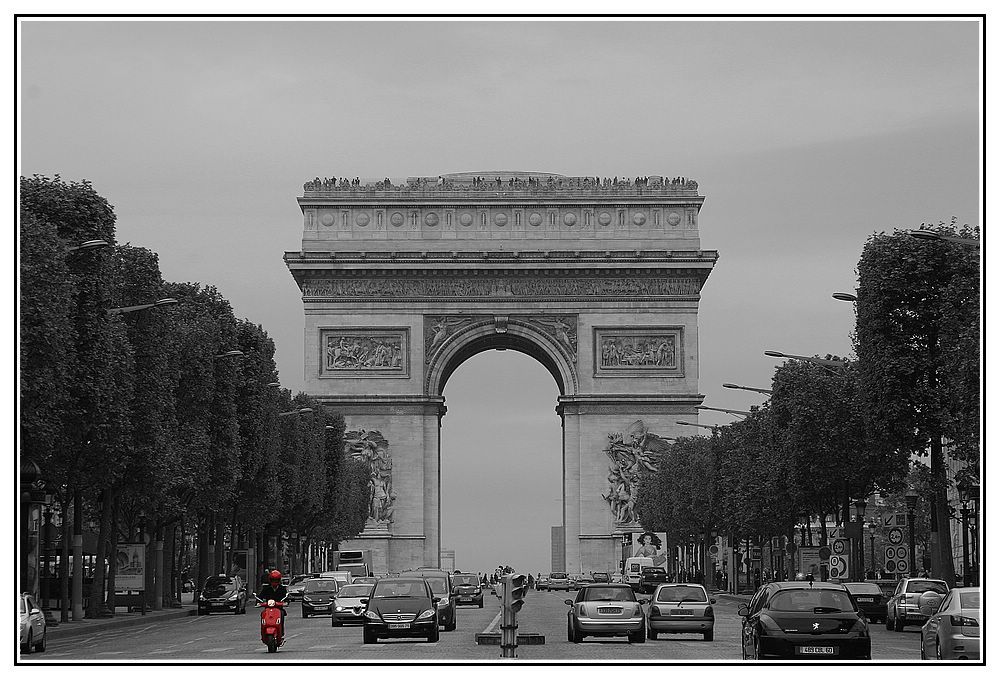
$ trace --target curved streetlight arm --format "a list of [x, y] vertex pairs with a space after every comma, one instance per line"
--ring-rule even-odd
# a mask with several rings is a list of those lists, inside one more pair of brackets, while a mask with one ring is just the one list
[[836, 292], [832, 294], [833, 298], [838, 300], [852, 302], [856, 302], [858, 298], [854, 294], [843, 292]]
[[719, 408], [704, 406], [696, 406], [696, 409], [703, 410], [717, 411], [733, 415], [742, 416], [749, 416], [751, 412], [740, 410]]
[[110, 316], [118, 314], [125, 314], [152, 308], [162, 306], [176, 304], [179, 302], [173, 298], [164, 298], [151, 303], [108, 309], [106, 313]]
[[782, 352], [768, 350], [763, 353], [767, 356], [781, 358], [795, 359], [805, 361], [826, 367], [845, 368], [846, 362], [838, 360], [830, 360], [804, 356], [787, 354]]
[[313, 409], [307, 407], [303, 408], [285, 412], [281, 412], [277, 414], [280, 417], [290, 416], [294, 415], [307, 414], [313, 413]]
[[912, 237], [925, 240], [946, 241], [955, 243], [967, 246], [979, 248], [981, 244], [979, 240], [953, 236], [944, 234], [933, 230], [924, 229], [909, 230], [907, 234]]
[[242, 356], [245, 354], [239, 350], [231, 350], [215, 355], [214, 358], [218, 359], [225, 358]]
[[67, 251], [71, 253], [82, 251], [87, 251], [109, 247], [110, 245], [107, 241], [100, 239], [92, 239], [84, 242], [76, 246], [71, 246], [67, 248]]
[[751, 387], [728, 383], [725, 383], [721, 385], [724, 388], [733, 389], [737, 389], [756, 392], [768, 395], [772, 395], [773, 391], [768, 389]]
[[676, 421], [676, 424], [687, 426], [691, 426], [714, 430], [721, 426], [717, 425], [710, 425], [704, 424], [694, 423], [683, 421]]

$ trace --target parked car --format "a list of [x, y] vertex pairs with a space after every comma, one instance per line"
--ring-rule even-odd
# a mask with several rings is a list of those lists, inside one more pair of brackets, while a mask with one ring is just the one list
[[743, 617], [741, 634], [743, 658], [762, 659], [769, 657], [804, 659], [871, 659], [871, 637], [867, 621], [858, 610], [850, 594], [842, 584], [827, 582], [788, 581], [765, 583], [755, 594], [749, 603], [739, 607], [738, 614]]
[[342, 586], [335, 595], [333, 600], [332, 623], [333, 627], [341, 626], [345, 623], [364, 623], [365, 603], [371, 596], [375, 584], [355, 583]]
[[29, 593], [23, 593], [18, 596], [19, 602], [19, 632], [20, 651], [24, 654], [29, 654], [33, 651], [44, 652], [46, 648], [47, 634], [47, 629], [43, 612]]
[[659, 633], [701, 633], [705, 641], [712, 641], [714, 637], [714, 627], [715, 619], [712, 605], [716, 603], [715, 598], [710, 598], [702, 584], [678, 584], [668, 583], [657, 586], [650, 602], [650, 606], [647, 618], [648, 624], [647, 637], [656, 640]]
[[301, 596], [301, 606], [303, 618], [307, 618], [311, 615], [319, 613], [333, 613], [333, 600], [340, 587], [340, 583], [336, 579], [310, 578], [304, 581]]
[[638, 590], [643, 593], [653, 593], [660, 584], [667, 583], [668, 579], [664, 567], [656, 567], [648, 566], [641, 569], [638, 586]]
[[874, 624], [884, 620], [886, 616], [886, 606], [882, 590], [878, 584], [866, 582], [849, 582], [843, 584], [853, 596], [861, 612]]
[[453, 587], [450, 573], [444, 570], [421, 568], [415, 571], [401, 573], [400, 577], [414, 576], [425, 578], [431, 589], [433, 596], [439, 599], [436, 603], [439, 623], [446, 631], [454, 631], [457, 625], [456, 616], [457, 607], [455, 601], [451, 596]]
[[900, 580], [893, 594], [886, 603], [886, 617], [885, 622], [887, 630], [903, 631], [906, 625], [923, 624], [937, 608], [949, 591], [949, 587], [945, 581], [920, 577], [907, 577]]
[[198, 615], [208, 614], [214, 611], [231, 611], [235, 614], [246, 614], [246, 606], [247, 594], [246, 585], [239, 576], [227, 576], [223, 574], [207, 578], [198, 597], [197, 611]]
[[535, 580], [535, 589], [539, 591], [547, 591], [549, 588], [550, 574], [542, 574]]
[[564, 590], [568, 592], [574, 587], [568, 574], [564, 572], [552, 572], [549, 577], [546, 589], [549, 590]]
[[645, 642], [646, 636], [645, 615], [641, 606], [647, 600], [637, 600], [634, 591], [629, 587], [622, 585], [594, 584], [580, 589], [575, 600], [568, 599], [564, 601], [570, 608], [567, 615], [567, 634], [569, 642], [580, 643], [587, 636], [627, 636], [629, 641], [637, 643]]
[[418, 575], [406, 577], [380, 579], [374, 586], [370, 597], [360, 600], [365, 606], [363, 632], [363, 644], [375, 644], [379, 638], [408, 637], [425, 637], [429, 643], [439, 641], [438, 597], [433, 594], [427, 580]]
[[606, 572], [592, 572], [591, 575], [594, 583], [610, 583], [611, 579], [610, 574]]
[[453, 585], [452, 596], [455, 600], [457, 604], [467, 604], [476, 605], [482, 609], [484, 605], [484, 595], [478, 575], [469, 573], [458, 573], [452, 575], [452, 581]]
[[976, 587], [959, 587], [950, 590], [941, 602], [936, 612], [931, 615], [921, 629], [921, 658], [976, 660], [980, 659], [980, 589]]

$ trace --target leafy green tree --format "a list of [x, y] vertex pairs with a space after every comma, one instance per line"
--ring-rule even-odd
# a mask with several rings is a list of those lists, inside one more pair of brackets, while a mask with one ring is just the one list
[[[918, 240], [898, 231], [893, 234], [876, 233], [866, 242], [858, 265], [857, 324], [855, 341], [866, 408], [871, 415], [872, 437], [886, 448], [907, 455], [930, 450], [930, 469], [933, 482], [931, 512], [933, 574], [954, 584], [954, 568], [948, 516], [944, 438], [955, 442], [955, 454], [976, 463], [978, 453], [978, 393], [979, 355], [970, 348], [978, 337], [978, 276], [978, 256], [969, 248], [945, 242]], [[979, 230], [939, 225], [938, 232], [976, 238]]]

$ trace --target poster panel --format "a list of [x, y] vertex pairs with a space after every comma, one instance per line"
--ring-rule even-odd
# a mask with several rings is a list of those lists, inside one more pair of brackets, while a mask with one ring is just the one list
[[141, 591], [145, 590], [145, 543], [127, 543], [118, 544], [116, 558], [115, 591], [137, 590]]

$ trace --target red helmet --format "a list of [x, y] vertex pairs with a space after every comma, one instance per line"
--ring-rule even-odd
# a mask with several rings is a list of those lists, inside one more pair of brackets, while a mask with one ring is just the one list
[[272, 586], [276, 586], [280, 583], [282, 576], [281, 572], [276, 569], [269, 572], [269, 581]]

